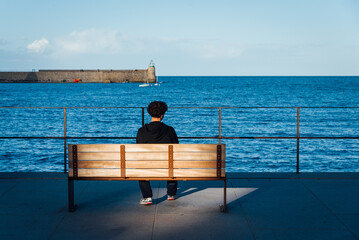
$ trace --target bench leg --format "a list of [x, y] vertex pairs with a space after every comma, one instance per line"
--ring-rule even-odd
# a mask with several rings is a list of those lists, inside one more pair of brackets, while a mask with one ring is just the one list
[[68, 210], [69, 212], [73, 212], [77, 209], [75, 209], [74, 200], [74, 180], [70, 179], [68, 179]]
[[223, 212], [227, 212], [227, 193], [226, 182], [226, 178], [224, 181], [224, 202], [222, 206], [220, 206], [220, 211]]

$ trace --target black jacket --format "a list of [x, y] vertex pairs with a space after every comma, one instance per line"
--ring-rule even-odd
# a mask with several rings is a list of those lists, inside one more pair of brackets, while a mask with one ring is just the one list
[[152, 122], [148, 124], [145, 124], [143, 127], [139, 128], [136, 139], [136, 143], [179, 143], [177, 135], [175, 131], [171, 126], [167, 126], [167, 125], [161, 122], [155, 121], [157, 122]]

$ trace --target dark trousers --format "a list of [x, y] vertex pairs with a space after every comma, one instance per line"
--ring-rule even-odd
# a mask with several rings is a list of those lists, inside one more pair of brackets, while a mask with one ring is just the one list
[[[143, 198], [147, 198], [151, 197], [152, 198], [153, 196], [151, 186], [149, 181], [141, 181], [143, 180], [139, 181], [139, 185], [143, 196]], [[176, 195], [177, 191], [177, 181], [167, 181], [167, 195], [173, 196]]]

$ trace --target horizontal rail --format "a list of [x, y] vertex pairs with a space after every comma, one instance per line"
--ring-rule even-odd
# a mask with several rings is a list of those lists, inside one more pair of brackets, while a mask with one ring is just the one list
[[[188, 136], [190, 137], [177, 137], [180, 139], [359, 139], [359, 136], [349, 137], [324, 136], [310, 137], [272, 137], [268, 136], [268, 137], [263, 136], [243, 137], [194, 137]], [[113, 139], [136, 139], [136, 137], [0, 137], [0, 139], [63, 139]]]
[[329, 137], [331, 136], [325, 137], [320, 136], [316, 137], [222, 137], [222, 139], [359, 139], [359, 137]]
[[[233, 109], [239, 108], [250, 109], [295, 109], [299, 108], [312, 109], [322, 109], [320, 108], [327, 109], [359, 109], [359, 107], [330, 107], [326, 106], [310, 107], [293, 107], [289, 106], [277, 107], [255, 107], [249, 106], [219, 107], [208, 107], [204, 106], [202, 107], [169, 107], [167, 108], [174, 109], [216, 109], [220, 108]], [[1, 106], [0, 109], [65, 109], [63, 108], [70, 109], [99, 109], [103, 108], [106, 109], [135, 109], [148, 108], [146, 107], [19, 107]]]
[[143, 107], [10, 107], [2, 106], [4, 107], [0, 107], [0, 109], [102, 109], [100, 108], [109, 109], [127, 109], [131, 108], [136, 109], [140, 109]]

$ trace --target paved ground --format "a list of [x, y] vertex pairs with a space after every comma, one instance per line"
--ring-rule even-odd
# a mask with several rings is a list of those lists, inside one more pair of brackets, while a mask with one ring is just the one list
[[140, 192], [136, 181], [75, 181], [75, 202], [79, 206], [76, 212], [72, 213], [67, 212], [67, 185], [66, 174], [34, 173], [0, 173], [0, 240], [13, 239], [127, 239], [259, 239], [323, 239], [327, 240], [334, 239], [342, 240], [359, 239], [359, 173], [329, 174], [254, 174], [236, 173], [229, 175], [228, 186], [228, 213], [219, 213], [219, 206], [223, 200], [223, 182], [202, 182], [188, 181], [179, 183], [179, 199], [170, 202], [165, 199], [166, 193], [165, 182], [152, 182], [155, 204], [151, 206], [139, 206]]

